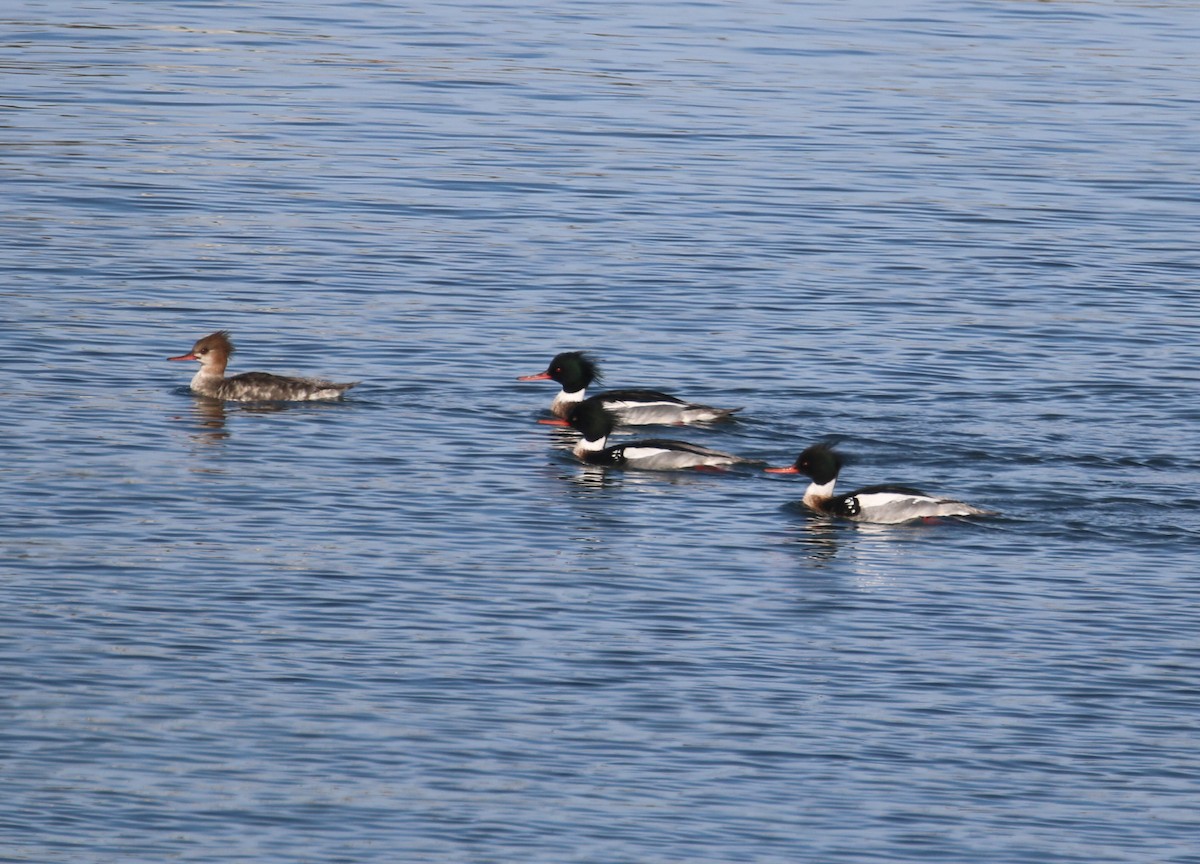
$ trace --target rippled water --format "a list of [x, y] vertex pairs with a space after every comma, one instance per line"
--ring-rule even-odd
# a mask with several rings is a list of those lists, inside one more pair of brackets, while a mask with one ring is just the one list
[[[4, 439], [0, 629], [0, 859], [7, 861], [1199, 862], [1198, 436], [1198, 7], [1186, 2], [475, 4], [18, 3], [0, 13], [5, 90], [0, 117]], [[612, 386], [654, 386], [744, 411], [737, 423], [667, 433], [779, 464], [828, 435], [852, 456], [843, 483], [912, 482], [1002, 511], [994, 520], [880, 528], [815, 520], [796, 505], [804, 483], [747, 469], [721, 474], [608, 473], [575, 465], [563, 432], [538, 425], [555, 388], [514, 381], [574, 347], [600, 355]], [[231, 328], [240, 347], [233, 367], [363, 380], [345, 402], [282, 408], [203, 404], [185, 389], [192, 369], [164, 361], [213, 329]]]

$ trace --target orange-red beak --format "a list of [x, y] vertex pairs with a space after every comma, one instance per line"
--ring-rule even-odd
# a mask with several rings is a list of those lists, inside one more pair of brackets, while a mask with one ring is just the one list
[[184, 355], [166, 358], [171, 361], [179, 361], [198, 360], [199, 358], [193, 353], [189, 353]]
[[550, 380], [551, 378], [549, 372], [543, 372], [519, 377], [515, 380], [522, 381]]
[[569, 427], [570, 423], [566, 420], [561, 418], [544, 418], [537, 421], [539, 424], [563, 427]]
[[768, 467], [763, 470], [768, 473], [789, 474], [795, 474], [799, 473], [798, 469], [794, 466], [788, 466], [784, 467]]

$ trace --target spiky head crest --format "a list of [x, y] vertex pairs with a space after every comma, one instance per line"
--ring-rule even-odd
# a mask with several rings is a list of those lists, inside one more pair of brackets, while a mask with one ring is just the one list
[[210, 352], [216, 351], [227, 357], [236, 351], [230, 338], [230, 333], [226, 330], [220, 330], [199, 339], [193, 346], [192, 353], [199, 357], [203, 357]]
[[570, 393], [589, 386], [593, 382], [601, 380], [603, 376], [597, 360], [587, 353], [580, 351], [570, 351], [557, 354], [551, 361], [546, 371], [549, 376]]
[[810, 446], [800, 453], [793, 466], [801, 473], [809, 477], [816, 483], [822, 485], [830, 482], [836, 478], [843, 464], [842, 456], [832, 448], [829, 444], [822, 442]]

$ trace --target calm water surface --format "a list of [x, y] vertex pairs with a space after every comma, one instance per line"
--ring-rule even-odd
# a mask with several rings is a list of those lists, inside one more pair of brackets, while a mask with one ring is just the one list
[[[4, 460], [0, 470], [0, 860], [47, 862], [1200, 862], [1200, 566], [1198, 72], [1200, 9], [1186, 2], [616, 3], [45, 3], [17, 0], [0, 11]], [[514, 381], [572, 347], [600, 355], [612, 386], [652, 385], [744, 411], [738, 423], [668, 433], [782, 465], [813, 440], [835, 435], [850, 457], [844, 488], [886, 481], [918, 484], [1002, 511], [995, 520], [877, 528], [813, 519], [796, 505], [804, 483], [747, 469], [721, 474], [639, 475], [578, 467], [563, 432], [538, 425], [555, 388]], [[185, 389], [192, 368], [163, 362], [215, 328], [231, 328], [240, 347], [233, 367], [363, 380], [346, 402], [283, 408], [204, 404]]]

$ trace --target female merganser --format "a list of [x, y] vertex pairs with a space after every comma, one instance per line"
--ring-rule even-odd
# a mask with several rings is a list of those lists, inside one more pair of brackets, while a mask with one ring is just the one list
[[[623, 389], [603, 392], [592, 398], [601, 400], [606, 408], [615, 414], [620, 425], [678, 424], [715, 421], [728, 418], [742, 408], [726, 409], [691, 403], [658, 391], [638, 389]], [[555, 355], [545, 372], [518, 377], [518, 381], [554, 380], [563, 387], [552, 402], [551, 412], [561, 418], [566, 418], [571, 408], [584, 400], [586, 388], [602, 377], [597, 362], [587, 354], [576, 350]]]
[[571, 409], [566, 422], [580, 432], [582, 437], [572, 451], [577, 457], [588, 464], [654, 470], [671, 470], [710, 467], [717, 468], [754, 461], [690, 443], [675, 440], [655, 439], [638, 440], [606, 448], [606, 441], [616, 424], [615, 413], [606, 408], [600, 397], [593, 397], [580, 403]]
[[359, 382], [335, 383], [324, 380], [281, 376], [262, 372], [246, 372], [225, 379], [224, 374], [229, 357], [235, 350], [227, 331], [222, 330], [199, 339], [188, 354], [166, 358], [171, 361], [198, 360], [202, 365], [190, 383], [191, 390], [200, 396], [233, 401], [302, 401], [336, 399]]
[[815, 444], [804, 450], [792, 466], [765, 468], [770, 473], [799, 473], [807, 476], [813, 481], [804, 493], [803, 503], [815, 512], [843, 517], [854, 521], [893, 524], [916, 519], [946, 516], [971, 516], [994, 515], [993, 511], [985, 510], [957, 500], [935, 497], [916, 489], [892, 485], [879, 485], [866, 487], [835, 497], [833, 491], [842, 463], [841, 456], [826, 444]]

